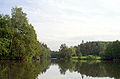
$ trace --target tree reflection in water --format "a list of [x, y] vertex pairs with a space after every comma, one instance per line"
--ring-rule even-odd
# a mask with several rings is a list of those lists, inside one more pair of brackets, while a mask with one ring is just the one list
[[58, 64], [60, 71], [60, 73], [65, 75], [66, 71], [69, 70], [71, 72], [77, 72], [81, 74], [83, 78], [84, 79], [85, 79], [83, 75], [85, 75], [89, 77], [89, 76], [94, 77], [108, 77], [118, 79], [120, 79], [120, 62], [106, 61], [97, 61], [99, 60], [95, 61], [85, 61], [87, 60], [75, 61], [66, 60], [64, 61], [56, 61], [56, 64]]
[[[35, 78], [42, 79], [57, 79], [54, 77], [57, 77], [59, 79], [90, 79], [120, 79], [120, 62], [106, 61], [108, 62], [102, 61], [75, 61], [67, 60], [63, 61], [55, 60], [49, 61], [51, 60], [43, 60], [45, 61], [33, 62], [29, 62], [31, 63], [26, 62], [18, 61], [20, 62], [12, 61], [0, 61], [0, 79], [37, 79]], [[52, 78], [49, 77], [52, 76]], [[47, 69], [47, 73], [46, 71]], [[64, 77], [66, 78], [63, 78]]]
[[0, 61], [0, 70], [1, 68], [0, 73], [0, 79], [37, 79], [35, 78], [39, 75], [37, 74], [41, 74], [45, 72], [47, 72], [45, 71], [49, 68], [50, 62], [49, 60], [44, 60], [46, 61], [36, 62], [33, 63], [31, 61], [30, 63], [26, 62], [18, 61], [20, 62], [16, 61]]

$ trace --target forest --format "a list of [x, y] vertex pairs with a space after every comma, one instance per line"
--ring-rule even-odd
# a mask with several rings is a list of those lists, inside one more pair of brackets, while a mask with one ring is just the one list
[[47, 46], [46, 44], [42, 43], [41, 43], [37, 40], [37, 36], [33, 27], [31, 24], [30, 25], [26, 16], [28, 15], [22, 11], [22, 8], [20, 8], [14, 7], [16, 8], [12, 8], [11, 13], [11, 15], [8, 15], [0, 14], [0, 59], [7, 59], [24, 60], [37, 59], [46, 58], [50, 57], [50, 50]]
[[117, 40], [112, 42], [101, 41], [97, 41], [87, 42], [85, 44], [83, 40], [81, 44], [77, 46], [69, 47], [65, 44], [61, 44], [59, 51], [54, 52], [54, 51], [52, 52], [51, 57], [55, 58], [53, 57], [55, 57], [59, 59], [72, 59], [70, 58], [75, 59], [88, 59], [86, 60], [91, 59], [96, 59], [109, 60], [120, 59], [120, 41]]

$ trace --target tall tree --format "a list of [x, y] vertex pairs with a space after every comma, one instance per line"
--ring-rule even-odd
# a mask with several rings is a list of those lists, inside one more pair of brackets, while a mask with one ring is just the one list
[[9, 15], [1, 15], [0, 13], [0, 58], [13, 59], [24, 59], [26, 60], [34, 58], [32, 57], [36, 58], [40, 58], [42, 56], [43, 56], [42, 59], [43, 58], [46, 57], [44, 58], [51, 56], [49, 55], [50, 53], [50, 49], [46, 46], [48, 45], [42, 44], [37, 40], [37, 36], [34, 29], [32, 25], [30, 24], [29, 23], [26, 16], [27, 16], [22, 10], [22, 8], [18, 8], [16, 7], [11, 10], [12, 11], [11, 15], [12, 15], [10, 19]]

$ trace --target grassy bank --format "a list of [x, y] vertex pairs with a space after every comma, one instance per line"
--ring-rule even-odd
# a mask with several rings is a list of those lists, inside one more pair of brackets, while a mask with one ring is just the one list
[[87, 56], [80, 56], [82, 57], [74, 56], [71, 58], [74, 60], [101, 60], [101, 57], [97, 56], [89, 55]]

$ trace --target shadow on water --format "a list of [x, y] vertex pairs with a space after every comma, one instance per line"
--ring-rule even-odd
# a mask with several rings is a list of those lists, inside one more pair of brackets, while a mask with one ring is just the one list
[[98, 77], [108, 77], [118, 79], [120, 79], [120, 62], [106, 61], [84, 61], [86, 60], [80, 61], [72, 61], [68, 60], [62, 61], [57, 60], [53, 59], [55, 60], [48, 60], [36, 62], [26, 63], [28, 62], [16, 61], [0, 61], [0, 79], [36, 79], [38, 76], [39, 75], [45, 74], [46, 70], [49, 69], [50, 65], [52, 66], [52, 65], [56, 66], [56, 64], [59, 68], [59, 71], [61, 75], [66, 75], [67, 70], [68, 71], [73, 72], [77, 72], [79, 74], [89, 76], [96, 77], [100, 78]]

